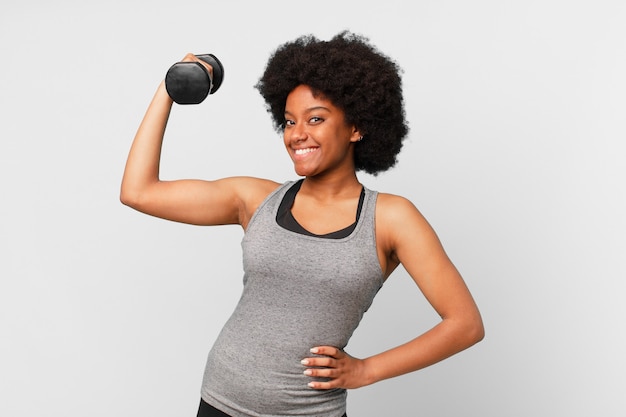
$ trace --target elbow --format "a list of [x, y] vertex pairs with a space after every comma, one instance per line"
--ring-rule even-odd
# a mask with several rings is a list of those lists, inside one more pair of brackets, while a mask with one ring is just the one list
[[459, 351], [464, 350], [478, 343], [484, 339], [485, 335], [485, 329], [480, 314], [467, 314], [450, 321], [451, 328], [454, 335], [453, 337], [456, 341]]
[[120, 201], [123, 205], [131, 207], [133, 206], [132, 200], [129, 195], [124, 193], [120, 193]]
[[126, 187], [122, 184], [119, 197], [120, 201], [123, 205], [130, 206], [132, 206], [132, 202], [134, 199], [133, 194], [128, 191]]
[[154, 203], [154, 189], [153, 184], [135, 183], [122, 181], [119, 198], [122, 204], [142, 212], [146, 212]]
[[122, 185], [119, 198], [121, 203], [126, 206], [137, 209], [140, 205], [140, 193], [133, 190], [126, 186]]
[[485, 336], [485, 331], [484, 326], [482, 322], [482, 320], [480, 320], [480, 321], [475, 327], [472, 332], [473, 340], [474, 340], [473, 344], [475, 344], [483, 340]]
[[479, 314], [467, 323], [465, 334], [466, 334], [468, 345], [471, 346], [483, 340], [485, 336], [485, 330], [484, 325], [482, 319]]

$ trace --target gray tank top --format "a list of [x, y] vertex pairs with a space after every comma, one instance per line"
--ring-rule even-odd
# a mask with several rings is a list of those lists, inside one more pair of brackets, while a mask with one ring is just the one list
[[347, 392], [343, 389], [315, 390], [307, 386], [312, 378], [302, 374], [305, 368], [299, 361], [312, 355], [308, 350], [315, 346], [326, 345], [344, 348], [383, 283], [383, 273], [377, 257], [374, 221], [377, 192], [366, 189], [361, 214], [353, 232], [345, 238], [330, 239], [300, 234], [279, 226], [276, 221], [277, 210], [286, 192], [294, 182], [287, 182], [268, 196], [253, 215], [242, 241], [244, 274], [242, 295], [233, 313], [220, 333], [209, 354], [200, 395], [206, 402], [234, 417], [306, 416], [317, 417], [339, 417], [345, 413]]

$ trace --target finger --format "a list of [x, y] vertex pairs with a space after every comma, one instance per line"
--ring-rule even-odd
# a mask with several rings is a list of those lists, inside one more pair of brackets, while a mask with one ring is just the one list
[[343, 351], [335, 347], [331, 346], [317, 346], [319, 347], [314, 347], [310, 349], [311, 353], [338, 358], [343, 354]]
[[194, 62], [198, 63], [204, 67], [206, 68], [212, 78], [213, 74], [213, 68], [210, 64], [203, 60], [199, 59], [196, 55], [191, 53], [187, 53], [183, 59], [182, 62]]
[[301, 360], [301, 364], [306, 366], [317, 367], [334, 367], [336, 364], [336, 360], [332, 358], [328, 357], [313, 357], [311, 358], [306, 358]]
[[336, 369], [332, 368], [309, 368], [303, 371], [304, 375], [305, 375], [312, 377], [327, 378], [332, 378], [336, 377], [339, 373]]
[[198, 61], [198, 59], [195, 55], [191, 53], [187, 53], [183, 59], [182, 58], [182, 62], [189, 62]]
[[312, 381], [307, 384], [310, 388], [312, 388], [318, 390], [327, 390], [335, 388], [337, 386], [331, 381], [326, 382], [318, 381]]

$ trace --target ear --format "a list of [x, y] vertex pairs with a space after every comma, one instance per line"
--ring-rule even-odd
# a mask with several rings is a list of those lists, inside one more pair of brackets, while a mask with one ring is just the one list
[[352, 134], [350, 140], [351, 142], [355, 143], [360, 141], [363, 139], [363, 135], [360, 131], [360, 130], [355, 127], [357, 126], [354, 126], [352, 130]]

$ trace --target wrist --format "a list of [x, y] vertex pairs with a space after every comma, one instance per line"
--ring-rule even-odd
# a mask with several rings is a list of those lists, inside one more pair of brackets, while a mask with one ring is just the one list
[[365, 359], [362, 361], [363, 365], [363, 376], [362, 381], [364, 386], [370, 385], [380, 380], [377, 370], [376, 362], [374, 358], [370, 357]]
[[166, 87], [165, 80], [162, 80], [159, 85], [157, 91], [157, 95], [167, 97], [167, 99], [173, 102], [173, 101], [169, 95], [169, 94]]

